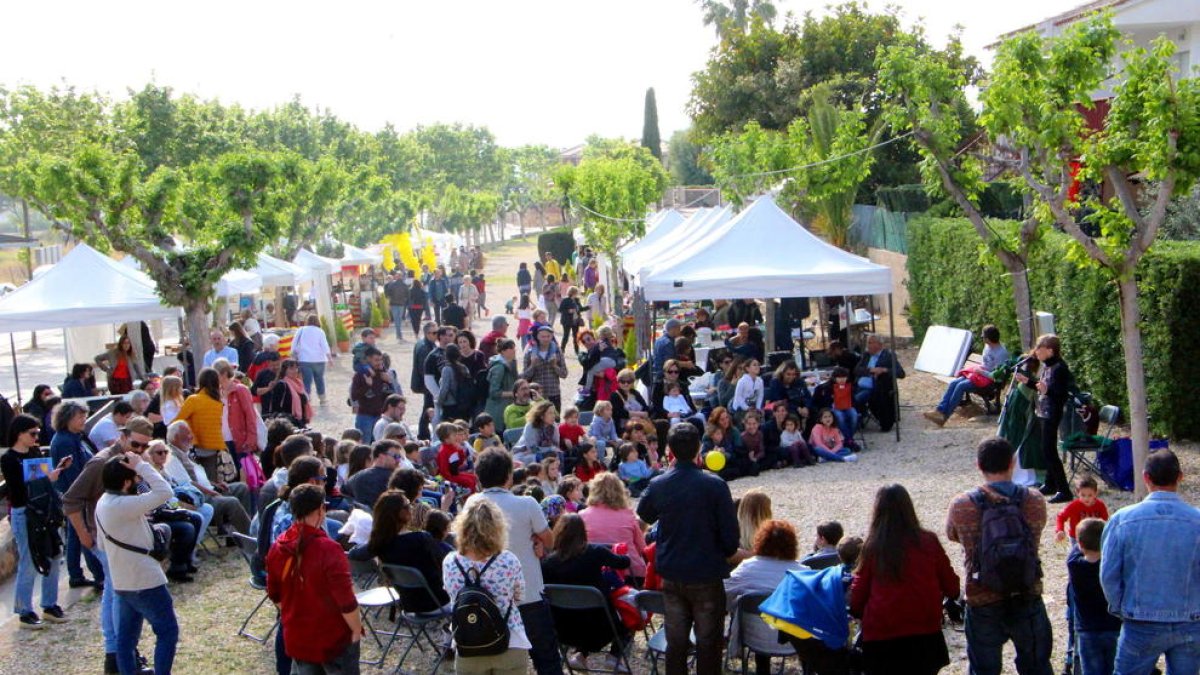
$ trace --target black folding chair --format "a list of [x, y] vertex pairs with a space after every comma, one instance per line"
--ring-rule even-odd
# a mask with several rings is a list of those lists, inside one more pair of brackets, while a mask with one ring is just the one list
[[[759, 607], [770, 595], [769, 594], [749, 594], [739, 597], [734, 609], [732, 624], [738, 632], [738, 655], [741, 661], [741, 674], [748, 675], [748, 658], [750, 654], [767, 656], [772, 659], [778, 657], [786, 661], [787, 657], [796, 656], [796, 651], [789, 643], [780, 644], [776, 637], [777, 631], [768, 628], [761, 618], [759, 612]], [[769, 629], [773, 638], [765, 641], [754, 637], [751, 630]], [[732, 651], [727, 649], [727, 660], [733, 657]]]
[[1112, 443], [1111, 437], [1121, 418], [1121, 412], [1118, 406], [1106, 405], [1101, 407], [1098, 413], [1099, 422], [1108, 425], [1103, 436], [1097, 437], [1075, 434], [1062, 442], [1061, 446], [1067, 455], [1070, 471], [1070, 478], [1073, 479], [1080, 470], [1086, 471], [1118, 490], [1123, 490], [1117, 481], [1099, 466], [1099, 453], [1109, 448]]
[[257, 555], [258, 544], [256, 539], [244, 534], [234, 532], [229, 535], [237, 542], [239, 552], [246, 563], [249, 574], [249, 583], [251, 587], [263, 593], [262, 597], [240, 626], [237, 635], [265, 645], [270, 638], [272, 633], [279, 625], [279, 614], [277, 609], [275, 620], [267, 632], [260, 637], [255, 635], [248, 630], [248, 625], [257, 613], [268, 601], [265, 584], [257, 580], [254, 569], [254, 559]]
[[[430, 673], [436, 673], [449, 646], [448, 638], [438, 642], [429, 631], [438, 631], [449, 623], [452, 613], [449, 608], [442, 605], [422, 573], [414, 567], [385, 564], [380, 564], [380, 571], [398, 598], [398, 610], [395, 628], [380, 660], [381, 663], [398, 636], [407, 638], [404, 650], [394, 672], [401, 672], [403, 664], [414, 646], [423, 652], [427, 645], [437, 656]], [[438, 608], [428, 612], [416, 612], [405, 609], [405, 598], [411, 603], [421, 599], [422, 605]], [[401, 628], [407, 628], [410, 632], [401, 634]]]
[[[552, 611], [593, 611], [598, 615], [603, 613], [611, 641], [618, 647], [617, 653], [618, 665], [624, 664], [626, 674], [632, 672], [628, 657], [633, 640], [624, 638], [613, 620], [608, 599], [597, 589], [591, 586], [548, 584], [544, 586], [544, 595]], [[568, 659], [567, 648], [579, 646], [567, 643], [561, 630], [559, 636], [559, 645], [562, 659], [570, 673], [576, 672]], [[582, 672], [600, 672], [616, 674], [622, 672], [615, 667], [611, 669], [588, 668]], [[595, 628], [602, 631], [605, 627], [601, 625]]]

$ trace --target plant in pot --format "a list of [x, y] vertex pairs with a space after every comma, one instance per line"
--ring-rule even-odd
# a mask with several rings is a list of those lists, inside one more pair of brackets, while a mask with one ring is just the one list
[[350, 336], [349, 332], [346, 328], [344, 323], [340, 318], [334, 321], [334, 329], [336, 340], [338, 350], [342, 353], [346, 353], [350, 351]]
[[376, 324], [376, 327], [388, 327], [391, 323], [390, 307], [386, 295], [380, 294], [375, 303], [375, 308], [380, 312], [380, 323]]
[[371, 303], [371, 318], [370, 325], [377, 330], [381, 329], [387, 325], [383, 313], [377, 303]]

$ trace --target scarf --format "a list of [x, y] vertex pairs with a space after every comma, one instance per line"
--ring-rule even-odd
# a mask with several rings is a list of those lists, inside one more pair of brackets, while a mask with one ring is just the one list
[[302, 415], [305, 422], [310, 421], [313, 417], [311, 404], [303, 401], [302, 395], [304, 391], [302, 382], [297, 382], [294, 378], [286, 377], [282, 379], [287, 386], [291, 395], [291, 409], [294, 416], [299, 416], [298, 413]]

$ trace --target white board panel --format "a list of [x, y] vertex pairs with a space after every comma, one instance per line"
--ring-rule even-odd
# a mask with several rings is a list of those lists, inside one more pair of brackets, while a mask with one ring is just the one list
[[971, 331], [943, 326], [931, 326], [926, 334], [914, 366], [916, 370], [942, 376], [954, 376], [961, 368], [970, 353], [972, 338]]

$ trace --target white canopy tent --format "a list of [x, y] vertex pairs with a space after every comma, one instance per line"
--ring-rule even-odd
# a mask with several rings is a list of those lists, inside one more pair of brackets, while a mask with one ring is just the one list
[[251, 295], [260, 293], [264, 284], [262, 277], [255, 272], [247, 270], [230, 270], [219, 279], [216, 285], [216, 293], [218, 297], [226, 298], [241, 295]]
[[673, 227], [688, 218], [674, 209], [667, 209], [655, 213], [652, 217], [648, 218], [646, 222], [646, 232], [647, 236], [652, 232], [662, 226]]
[[332, 302], [332, 294], [330, 276], [340, 270], [341, 262], [324, 257], [305, 249], [301, 249], [293, 259], [294, 264], [312, 273], [313, 293], [318, 315], [325, 318], [331, 327], [335, 317]]
[[347, 244], [343, 244], [344, 253], [340, 262], [342, 266], [379, 265], [382, 263], [383, 259], [382, 255], [360, 248]]
[[622, 267], [628, 271], [636, 271], [645, 261], [652, 260], [654, 252], [660, 248], [660, 243], [673, 241], [688, 225], [698, 223], [699, 219], [710, 213], [713, 209], [703, 208], [696, 211], [690, 218], [685, 218], [673, 209], [665, 213], [652, 228], [648, 228], [647, 233], [642, 238], [623, 247], [619, 251]]
[[761, 197], [705, 239], [697, 249], [692, 249], [643, 275], [641, 280], [647, 300], [696, 300], [716, 298], [773, 298], [889, 294], [892, 290], [890, 269], [830, 245], [809, 232], [778, 207], [771, 197]]
[[732, 207], [726, 206], [713, 209], [703, 217], [677, 228], [677, 234], [669, 240], [661, 240], [651, 249], [643, 252], [644, 259], [634, 270], [634, 284], [640, 286], [643, 278], [655, 270], [660, 269], [703, 249], [718, 233], [722, 232], [733, 216]]
[[293, 263], [259, 252], [256, 266], [250, 270], [262, 278], [262, 286], [297, 286], [312, 280], [313, 276], [311, 271]]

